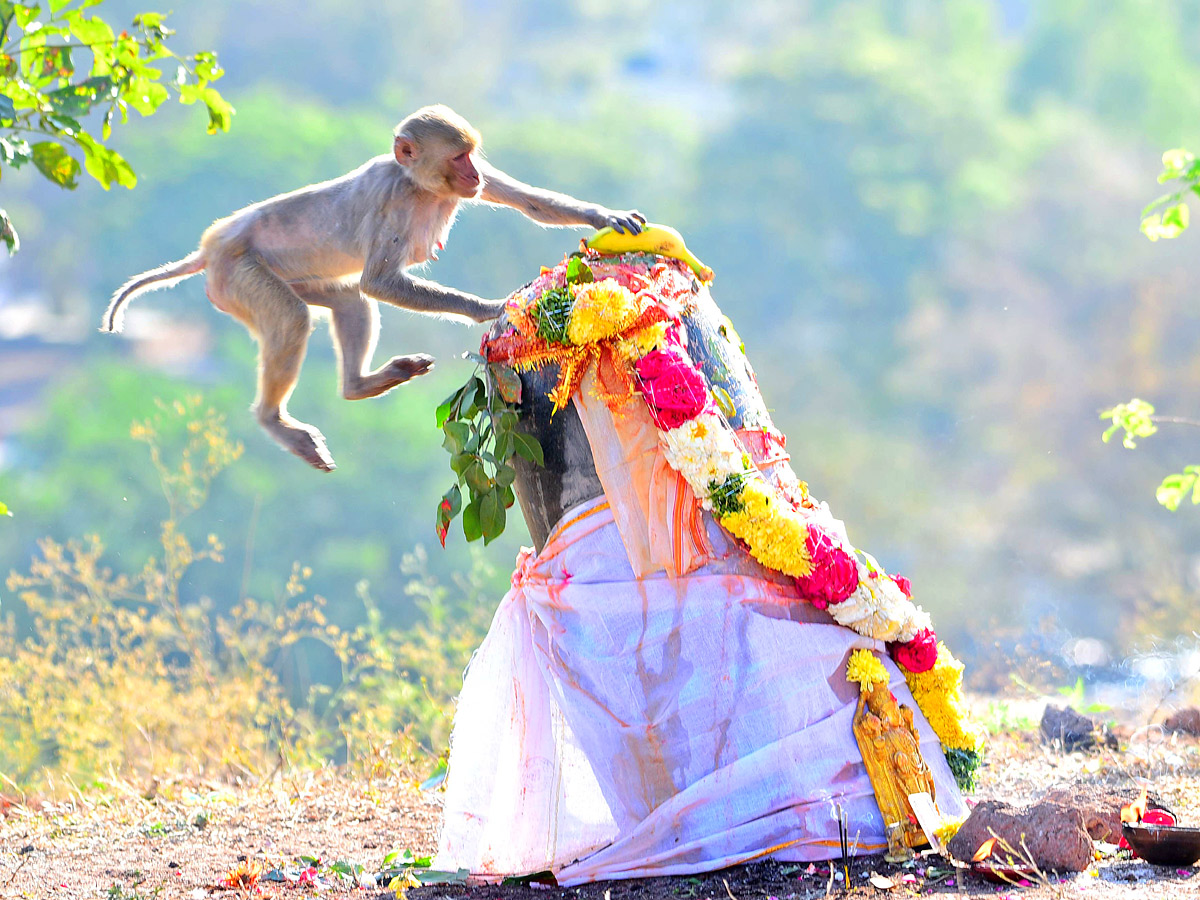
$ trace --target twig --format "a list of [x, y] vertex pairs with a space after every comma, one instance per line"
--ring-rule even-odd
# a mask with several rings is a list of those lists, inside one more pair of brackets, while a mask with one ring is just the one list
[[[995, 829], [989, 828], [989, 832], [997, 841], [1002, 850], [1008, 854], [1007, 864], [1011, 866], [1015, 862], [1019, 864], [1026, 865], [1032, 870], [1031, 877], [1027, 881], [1034, 881], [1054, 892], [1055, 896], [1061, 898], [1065, 896], [1061, 885], [1052, 882], [1037, 863], [1027, 845], [1025, 835], [1021, 835], [1020, 841], [1021, 851], [1019, 852], [1005, 839], [996, 834]], [[1018, 881], [1014, 881], [1001, 872], [996, 871], [996, 875], [1004, 882], [1013, 886], [1022, 886]]]
[[27, 862], [29, 858], [29, 854], [27, 853], [22, 855], [20, 862], [12, 872], [9, 877], [5, 882], [5, 887], [11, 884]]
[[728, 880], [723, 878], [722, 881], [726, 891], [729, 900], [737, 900], [737, 898], [733, 895], [729, 885]]
[[1200, 427], [1200, 420], [1192, 419], [1187, 417], [1173, 416], [1152, 415], [1148, 417], [1152, 422], [1157, 422], [1172, 424], [1177, 424], [1195, 427]]

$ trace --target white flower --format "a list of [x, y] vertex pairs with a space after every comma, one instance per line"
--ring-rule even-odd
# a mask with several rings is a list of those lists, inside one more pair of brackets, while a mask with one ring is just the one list
[[744, 451], [739, 441], [721, 418], [711, 413], [703, 413], [673, 430], [660, 432], [661, 445], [668, 464], [680, 474], [699, 497], [708, 497], [710, 481], [722, 482], [728, 475], [745, 471], [743, 461]]

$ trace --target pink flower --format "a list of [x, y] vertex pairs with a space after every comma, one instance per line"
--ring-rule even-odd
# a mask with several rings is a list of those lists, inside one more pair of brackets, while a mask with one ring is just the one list
[[929, 671], [936, 662], [938, 653], [937, 648], [938, 636], [930, 629], [926, 628], [921, 630], [909, 641], [905, 643], [889, 643], [889, 649], [896, 663], [909, 672], [918, 673]]
[[813, 567], [811, 574], [796, 579], [797, 586], [802, 597], [809, 600], [819, 609], [825, 609], [828, 605], [843, 602], [858, 588], [858, 565], [853, 557], [834, 542], [833, 538], [816, 526], [810, 525], [807, 530], [806, 548]]
[[703, 375], [691, 361], [677, 349], [665, 350], [652, 350], [634, 364], [641, 386], [642, 392], [657, 426], [665, 431], [677, 428], [703, 412], [709, 402], [706, 383]]
[[912, 596], [911, 583], [909, 579], [903, 576], [896, 575], [892, 575], [892, 580], [905, 596], [911, 600]]

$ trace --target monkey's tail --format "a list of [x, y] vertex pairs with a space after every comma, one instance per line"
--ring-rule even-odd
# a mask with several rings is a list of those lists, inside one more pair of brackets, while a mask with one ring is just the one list
[[184, 259], [161, 266], [133, 277], [115, 293], [104, 315], [100, 328], [102, 332], [116, 333], [122, 331], [125, 304], [134, 297], [144, 292], [169, 286], [181, 280], [204, 270], [207, 263], [201, 250], [197, 250]]

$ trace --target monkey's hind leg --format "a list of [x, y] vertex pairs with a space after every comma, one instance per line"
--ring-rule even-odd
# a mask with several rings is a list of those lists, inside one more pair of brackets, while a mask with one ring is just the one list
[[407, 381], [428, 371], [434, 364], [433, 358], [425, 353], [393, 357], [389, 362], [371, 372], [364, 372], [374, 352], [379, 330], [379, 316], [376, 302], [361, 295], [356, 284], [342, 291], [336, 300], [329, 303], [332, 313], [332, 332], [334, 345], [341, 362], [341, 383], [343, 396], [350, 400], [364, 399], [378, 396]]
[[286, 283], [257, 261], [244, 257], [236, 264], [229, 288], [250, 318], [260, 349], [258, 395], [253, 408], [260, 425], [282, 446], [321, 471], [333, 471], [336, 467], [319, 430], [290, 416], [285, 406], [296, 384], [305, 355], [311, 325], [308, 307]]

